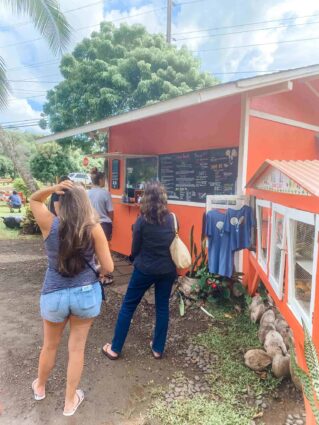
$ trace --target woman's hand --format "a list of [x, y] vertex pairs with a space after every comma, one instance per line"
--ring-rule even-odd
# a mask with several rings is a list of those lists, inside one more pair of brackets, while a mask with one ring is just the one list
[[53, 186], [52, 188], [53, 192], [54, 192], [59, 195], [64, 195], [65, 191], [71, 189], [73, 186], [73, 182], [70, 180], [65, 180], [58, 184]]

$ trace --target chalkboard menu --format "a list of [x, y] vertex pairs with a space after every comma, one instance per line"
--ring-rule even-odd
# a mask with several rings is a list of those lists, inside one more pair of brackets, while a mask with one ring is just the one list
[[205, 202], [207, 195], [224, 195], [235, 194], [238, 165], [238, 148], [229, 148], [225, 149], [216, 149], [164, 155], [159, 155], [159, 178], [166, 188], [169, 199], [193, 202]]
[[112, 189], [119, 189], [120, 187], [120, 160], [117, 159], [113, 159], [112, 162]]

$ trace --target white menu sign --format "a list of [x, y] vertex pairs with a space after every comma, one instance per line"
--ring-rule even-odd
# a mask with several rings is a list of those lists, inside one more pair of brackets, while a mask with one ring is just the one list
[[260, 178], [255, 184], [255, 188], [263, 190], [292, 194], [310, 196], [310, 193], [303, 188], [279, 170], [271, 166]]

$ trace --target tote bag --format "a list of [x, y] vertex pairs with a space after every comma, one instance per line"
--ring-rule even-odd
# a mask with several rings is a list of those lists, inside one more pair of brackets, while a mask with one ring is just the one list
[[173, 218], [174, 220], [174, 224], [175, 236], [170, 246], [170, 251], [172, 259], [177, 268], [182, 269], [190, 267], [192, 261], [191, 260], [191, 256], [188, 249], [181, 239], [180, 238], [178, 233], [178, 229], [176, 217], [174, 213], [172, 213]]

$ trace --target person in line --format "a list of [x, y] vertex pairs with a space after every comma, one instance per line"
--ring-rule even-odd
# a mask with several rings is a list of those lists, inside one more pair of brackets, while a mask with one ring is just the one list
[[134, 262], [134, 269], [118, 317], [112, 344], [106, 343], [101, 350], [110, 360], [115, 360], [119, 357], [127, 335], [133, 315], [144, 294], [155, 283], [156, 324], [150, 351], [156, 359], [162, 358], [166, 341], [169, 319], [169, 300], [173, 284], [176, 278], [176, 267], [171, 257], [169, 248], [175, 236], [173, 215], [169, 213], [165, 188], [158, 182], [147, 183], [141, 205], [141, 215], [134, 224], [133, 231], [132, 252], [131, 256]]
[[[58, 193], [53, 193], [50, 199], [49, 208], [50, 212], [56, 216], [58, 216], [60, 203], [59, 204], [60, 195], [56, 194]], [[70, 180], [71, 179], [67, 176], [63, 176], [59, 178], [59, 183], [61, 183], [64, 181]]]
[[17, 191], [14, 190], [12, 193], [13, 194], [9, 196], [8, 204], [10, 208], [10, 212], [12, 212], [15, 210], [13, 209], [18, 209], [20, 213], [21, 211], [22, 202], [20, 197], [17, 192]]
[[[90, 200], [93, 207], [96, 211], [100, 218], [100, 223], [109, 243], [112, 237], [114, 214], [112, 200], [110, 192], [105, 188], [105, 173], [99, 172], [98, 171], [90, 175], [91, 176], [93, 187], [88, 191], [88, 195]], [[105, 280], [105, 284], [111, 284], [113, 281], [113, 276], [109, 275]]]
[[[85, 189], [67, 180], [54, 186], [37, 191], [31, 196], [30, 205], [36, 221], [40, 228], [43, 236], [48, 259], [48, 265], [41, 293], [40, 302], [41, 315], [43, 319], [44, 337], [43, 346], [40, 354], [37, 379], [31, 384], [35, 400], [42, 400], [46, 397], [45, 389], [46, 383], [54, 366], [57, 351], [65, 326], [69, 322], [70, 330], [68, 345], [69, 354], [65, 400], [63, 415], [72, 417], [84, 398], [84, 392], [78, 388], [83, 368], [85, 346], [89, 331], [95, 317], [99, 315], [102, 298], [101, 288], [94, 269], [94, 253], [98, 258], [101, 266], [100, 273], [100, 280], [105, 275], [113, 271], [113, 263], [105, 235], [95, 215], [90, 203]], [[59, 212], [57, 217], [52, 214], [45, 205], [46, 199], [55, 192], [59, 197]]]

